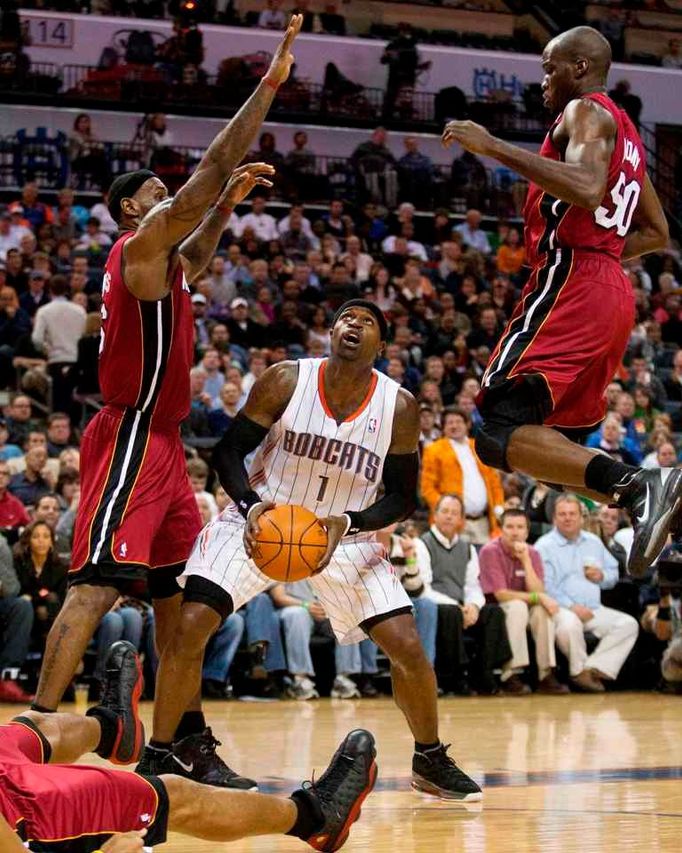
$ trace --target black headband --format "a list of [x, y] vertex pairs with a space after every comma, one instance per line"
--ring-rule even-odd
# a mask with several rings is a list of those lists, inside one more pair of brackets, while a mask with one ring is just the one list
[[146, 169], [141, 169], [120, 175], [113, 181], [109, 189], [108, 196], [108, 209], [115, 222], [119, 222], [121, 215], [121, 203], [124, 198], [132, 198], [137, 191], [145, 182], [151, 178], [158, 177], [153, 171]]
[[388, 326], [385, 318], [383, 312], [379, 309], [377, 305], [367, 300], [358, 298], [347, 301], [338, 309], [334, 316], [332, 325], [335, 325], [337, 321], [343, 312], [352, 307], [359, 307], [367, 310], [374, 315], [380, 328], [381, 338], [382, 342], [386, 340], [388, 331]]

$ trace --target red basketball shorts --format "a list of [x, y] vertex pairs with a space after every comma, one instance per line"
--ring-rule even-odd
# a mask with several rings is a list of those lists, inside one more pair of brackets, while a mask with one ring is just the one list
[[85, 430], [81, 445], [81, 496], [75, 527], [70, 582], [139, 577], [141, 570], [184, 564], [202, 524], [186, 470], [185, 456], [177, 427], [166, 431], [150, 426], [138, 410], [106, 408], [96, 415]]
[[490, 359], [482, 384], [481, 403], [487, 393], [523, 376], [542, 376], [550, 398], [545, 424], [568, 429], [585, 429], [596, 425], [603, 419], [606, 409], [605, 391], [621, 363], [634, 322], [635, 310], [632, 288], [619, 263], [606, 255], [567, 249], [557, 249], [549, 255], [545, 264], [533, 270], [522, 297]]
[[72, 853], [89, 853], [101, 847], [108, 836], [118, 832], [146, 829], [145, 844], [152, 846], [165, 842], [168, 818], [168, 797], [162, 782], [157, 777], [142, 777], [130, 772], [116, 771], [105, 768], [75, 765], [48, 765], [50, 746], [28, 718], [19, 718], [8, 725], [0, 726], [0, 813], [24, 841], [34, 841], [41, 850], [68, 851]]

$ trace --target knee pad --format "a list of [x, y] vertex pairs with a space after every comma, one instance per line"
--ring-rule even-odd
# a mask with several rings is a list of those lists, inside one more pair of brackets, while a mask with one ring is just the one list
[[185, 563], [178, 564], [150, 569], [147, 574], [147, 583], [149, 592], [152, 600], [170, 598], [178, 594], [182, 591], [177, 581], [177, 577], [184, 571]]
[[201, 604], [209, 607], [216, 611], [223, 622], [234, 610], [234, 605], [231, 595], [216, 584], [198, 575], [190, 575], [187, 579], [183, 596], [183, 603], [189, 602]]

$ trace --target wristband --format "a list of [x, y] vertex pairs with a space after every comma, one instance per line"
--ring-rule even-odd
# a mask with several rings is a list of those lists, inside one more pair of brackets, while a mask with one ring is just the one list
[[301, 602], [301, 606], [308, 611], [310, 610], [310, 602], [306, 600]]
[[262, 502], [260, 496], [254, 491], [250, 491], [237, 501], [237, 507], [241, 515], [247, 520], [250, 510], [257, 504]]
[[280, 85], [272, 80], [266, 75], [261, 79], [264, 83], [276, 92], [277, 92]]
[[413, 566], [417, 564], [417, 560], [415, 556], [410, 558], [406, 558], [405, 563], [408, 566]]
[[529, 602], [531, 605], [535, 605], [539, 604], [539, 595], [537, 592], [533, 592], [529, 594]]
[[671, 621], [671, 607], [659, 607], [657, 612], [656, 619], [658, 621]]
[[233, 208], [227, 205], [216, 204], [214, 207], [215, 210], [219, 212], [224, 216], [228, 217], [233, 213]]

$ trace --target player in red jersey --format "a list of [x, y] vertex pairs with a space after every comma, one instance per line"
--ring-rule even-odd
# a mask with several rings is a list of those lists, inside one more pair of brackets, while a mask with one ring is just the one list
[[25, 851], [24, 841], [36, 850], [75, 853], [130, 853], [165, 843], [168, 830], [219, 843], [255, 835], [284, 834], [300, 838], [316, 850], [333, 851], [342, 847], [377, 777], [376, 753], [373, 735], [361, 728], [348, 733], [325, 771], [314, 783], [305, 783], [288, 798], [231, 790], [218, 790], [175, 775], [147, 776], [113, 770], [105, 766], [71, 765], [82, 755], [92, 751], [107, 759], [124, 747], [126, 764], [137, 759], [144, 740], [144, 730], [137, 714], [137, 701], [142, 688], [141, 664], [133, 646], [125, 641], [112, 645], [107, 659], [104, 695], [101, 704], [90, 709], [85, 717], [69, 714], [41, 714], [30, 710], [0, 729], [0, 850], [4, 853]]
[[526, 250], [533, 269], [522, 298], [489, 362], [478, 403], [484, 422], [475, 442], [481, 460], [502, 470], [518, 470], [543, 481], [569, 488], [629, 510], [636, 532], [628, 565], [631, 574], [640, 577], [660, 552], [670, 532], [676, 535], [682, 527], [682, 470], [647, 471], [622, 464], [601, 453], [581, 447], [576, 441], [595, 429], [606, 411], [605, 391], [622, 359], [634, 320], [634, 296], [619, 261], [665, 248], [669, 232], [662, 207], [645, 169], [645, 154], [636, 128], [605, 92], [611, 57], [610, 45], [594, 28], [577, 27], [552, 39], [545, 48], [542, 56], [544, 102], [557, 115], [538, 156], [494, 137], [482, 126], [465, 120], [447, 123], [442, 139], [446, 146], [458, 141], [466, 150], [493, 158], [531, 180], [525, 211]]
[[[70, 587], [66, 601], [49, 635], [34, 710], [54, 712], [102, 616], [112, 607], [125, 583], [146, 572], [156, 614], [156, 641], [161, 652], [176, 630], [182, 601], [177, 580], [202, 525], [186, 471], [178, 425], [190, 410], [189, 372], [193, 359], [193, 323], [188, 285], [208, 266], [232, 209], [257, 184], [271, 185], [266, 176], [275, 170], [262, 163], [234, 169], [247, 152], [280, 86], [288, 77], [293, 58], [290, 50], [301, 25], [301, 16], [293, 16], [268, 72], [244, 106], [211, 144], [188, 182], [171, 199], [162, 181], [147, 169], [117, 177], [109, 191], [109, 210], [123, 232], [109, 254], [103, 284], [103, 328], [99, 375], [105, 406], [89, 424], [83, 436], [81, 498], [75, 529]], [[254, 788], [256, 783], [231, 771], [215, 753], [216, 741], [206, 726], [197, 694], [176, 733], [176, 739], [193, 746], [198, 759], [189, 761], [194, 779], [223, 787]], [[185, 590], [185, 598], [202, 595], [200, 589]]]

